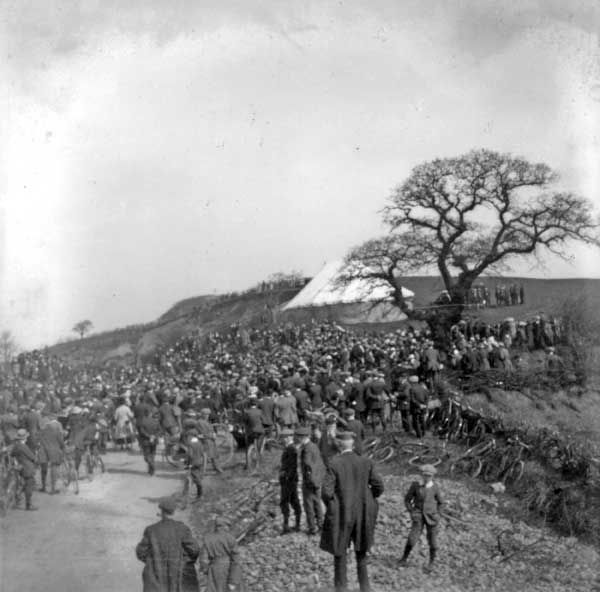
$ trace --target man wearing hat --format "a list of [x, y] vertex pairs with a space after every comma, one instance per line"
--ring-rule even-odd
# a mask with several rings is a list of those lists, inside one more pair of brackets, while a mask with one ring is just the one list
[[205, 535], [199, 561], [201, 570], [206, 572], [207, 580], [206, 592], [227, 592], [238, 589], [241, 579], [241, 568], [238, 556], [237, 539], [228, 531], [229, 523], [223, 516], [217, 516], [214, 522], [214, 531]]
[[347, 408], [344, 412], [345, 423], [346, 425], [346, 430], [353, 432], [355, 436], [354, 443], [354, 449], [357, 454], [362, 454], [362, 444], [365, 437], [365, 428], [361, 421], [355, 418], [355, 410], [352, 408]]
[[190, 429], [187, 433], [187, 438], [186, 442], [187, 446], [187, 461], [189, 465], [190, 475], [193, 482], [196, 487], [197, 493], [197, 500], [201, 497], [203, 492], [202, 483], [202, 477], [204, 473], [206, 460], [204, 448], [198, 437], [198, 433], [196, 429]]
[[302, 476], [302, 492], [304, 508], [307, 524], [307, 534], [312, 535], [316, 535], [322, 524], [323, 516], [323, 511], [320, 497], [321, 487], [326, 469], [320, 452], [316, 444], [310, 440], [310, 429], [307, 427], [298, 427], [295, 432], [295, 436], [300, 446], [300, 460]]
[[413, 426], [418, 438], [422, 438], [425, 434], [425, 420], [429, 395], [428, 391], [425, 385], [419, 383], [419, 379], [417, 375], [413, 375], [409, 377], [409, 400]]
[[17, 430], [16, 437], [11, 453], [11, 455], [19, 464], [21, 468], [20, 472], [24, 482], [24, 492], [26, 504], [26, 510], [34, 511], [38, 509], [32, 503], [32, 496], [35, 486], [35, 476], [37, 459], [35, 454], [26, 443], [29, 436], [27, 430], [21, 428]]
[[250, 397], [249, 402], [249, 406], [244, 412], [243, 419], [245, 430], [246, 456], [246, 469], [250, 469], [250, 446], [256, 442], [256, 449], [259, 465], [261, 461], [262, 443], [264, 439], [264, 427], [262, 421], [262, 415], [261, 411], [257, 406], [257, 401], [256, 397]]
[[211, 463], [215, 471], [219, 474], [223, 472], [222, 468], [218, 464], [216, 448], [216, 434], [213, 426], [209, 421], [212, 412], [210, 408], [205, 407], [200, 410], [200, 416], [196, 422], [196, 429], [203, 446], [206, 461]]
[[198, 592], [198, 582], [194, 564], [199, 554], [199, 546], [190, 529], [182, 522], [173, 520], [172, 516], [176, 509], [176, 504], [173, 498], [164, 498], [159, 503], [160, 514], [161, 520], [145, 529], [141, 540], [136, 547], [136, 557], [145, 564], [142, 577], [143, 581], [143, 592]]
[[347, 431], [338, 434], [339, 445], [341, 452], [331, 462], [323, 483], [322, 494], [323, 500], [326, 504], [326, 511], [320, 543], [320, 548], [334, 556], [334, 583], [336, 592], [347, 592], [347, 549], [353, 544], [356, 559], [358, 580], [361, 592], [368, 592], [370, 588], [366, 556], [374, 541], [374, 534], [378, 510], [377, 498], [384, 492], [383, 481], [377, 473], [373, 462], [368, 458], [357, 455], [353, 449], [354, 443], [354, 433]]
[[39, 438], [40, 446], [38, 454], [41, 470], [41, 491], [45, 493], [48, 469], [50, 467], [50, 494], [57, 494], [56, 484], [58, 468], [63, 460], [64, 446], [63, 430], [55, 415], [50, 414], [43, 420]]
[[290, 506], [293, 510], [295, 515], [295, 532], [300, 531], [301, 511], [301, 507], [298, 494], [298, 452], [294, 444], [294, 433], [291, 429], [284, 428], [280, 434], [285, 446], [284, 450], [281, 457], [281, 466], [279, 472], [279, 481], [281, 489], [280, 506], [283, 517], [283, 523], [282, 534], [286, 534], [292, 532], [289, 526]]
[[140, 447], [144, 460], [148, 467], [148, 473], [151, 477], [155, 472], [155, 455], [159, 436], [160, 428], [158, 420], [152, 411], [152, 407], [149, 406], [143, 409], [144, 414], [137, 423], [138, 439]]
[[412, 525], [399, 566], [403, 567], [407, 565], [407, 560], [412, 549], [418, 542], [424, 527], [426, 528], [430, 559], [425, 571], [430, 572], [433, 567], [437, 551], [437, 537], [444, 501], [438, 486], [433, 480], [436, 470], [433, 465], [428, 464], [421, 466], [421, 472], [423, 476], [423, 484], [416, 481], [412, 483], [405, 497], [405, 504], [411, 518]]

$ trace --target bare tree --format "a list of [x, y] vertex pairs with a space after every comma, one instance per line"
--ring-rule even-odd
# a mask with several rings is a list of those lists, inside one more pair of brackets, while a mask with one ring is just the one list
[[336, 280], [337, 284], [341, 286], [348, 285], [356, 279], [362, 280], [366, 289], [371, 291], [380, 288], [389, 288], [389, 292], [394, 302], [406, 315], [412, 311], [411, 303], [405, 299], [401, 286], [397, 278], [417, 271], [433, 263], [430, 253], [420, 240], [418, 234], [413, 232], [396, 233], [370, 240], [352, 249], [345, 258], [345, 265]]
[[92, 330], [93, 326], [92, 322], [89, 320], [84, 320], [77, 323], [73, 326], [72, 331], [78, 334], [82, 340], [84, 336]]
[[0, 360], [5, 367], [10, 364], [12, 360], [16, 354], [18, 350], [16, 342], [12, 334], [9, 330], [3, 330], [0, 334]]
[[570, 242], [576, 241], [599, 246], [598, 223], [592, 217], [592, 207], [589, 201], [572, 193], [551, 191], [550, 186], [559, 178], [546, 164], [529, 162], [521, 158], [486, 150], [476, 150], [456, 158], [438, 159], [415, 167], [405, 182], [395, 189], [384, 212], [384, 219], [393, 232], [411, 232], [418, 236], [427, 254], [425, 260], [435, 262], [453, 304], [462, 310], [468, 290], [481, 274], [519, 257], [535, 256], [544, 249], [567, 259], [566, 248]]

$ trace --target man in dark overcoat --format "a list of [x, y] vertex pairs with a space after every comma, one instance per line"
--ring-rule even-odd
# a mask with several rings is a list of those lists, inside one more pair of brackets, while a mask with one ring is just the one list
[[136, 547], [136, 557], [146, 565], [143, 571], [143, 592], [198, 592], [198, 582], [194, 564], [200, 552], [200, 548], [191, 531], [184, 523], [171, 519], [176, 507], [175, 501], [171, 498], [165, 498], [159, 504], [161, 520], [145, 529], [141, 540]]
[[48, 470], [50, 467], [50, 494], [57, 494], [56, 485], [58, 467], [62, 463], [64, 451], [64, 440], [62, 427], [53, 413], [44, 419], [39, 435], [39, 446], [38, 456], [41, 468], [41, 487], [40, 491], [45, 492]]
[[368, 592], [370, 588], [367, 567], [366, 556], [374, 541], [374, 533], [378, 510], [378, 504], [376, 500], [384, 491], [383, 481], [377, 473], [373, 462], [368, 458], [357, 455], [353, 449], [354, 439], [354, 432], [343, 432], [338, 435], [341, 453], [332, 460], [325, 477], [322, 489], [322, 497], [327, 506], [320, 544], [320, 548], [334, 556], [334, 583], [336, 592], [347, 592], [347, 550], [352, 542], [356, 558], [358, 579], [361, 592]]
[[304, 509], [308, 528], [307, 533], [314, 536], [318, 531], [322, 524], [323, 518], [323, 510], [321, 504], [321, 487], [325, 473], [325, 465], [318, 447], [315, 443], [310, 440], [310, 429], [307, 427], [296, 428], [295, 435], [300, 445], [300, 458], [302, 477], [302, 493]]
[[144, 409], [145, 415], [138, 421], [137, 426], [139, 445], [145, 461], [148, 467], [148, 473], [151, 477], [155, 472], [155, 455], [159, 436], [160, 428], [158, 420], [154, 415], [150, 406]]
[[295, 515], [295, 527], [294, 529], [297, 533], [300, 529], [301, 513], [301, 507], [298, 494], [298, 452], [294, 444], [294, 431], [287, 429], [283, 429], [280, 434], [284, 442], [285, 447], [281, 457], [281, 466], [279, 472], [279, 482], [281, 490], [280, 499], [280, 506], [283, 517], [283, 523], [282, 534], [286, 534], [293, 531], [289, 526], [290, 506], [293, 510]]

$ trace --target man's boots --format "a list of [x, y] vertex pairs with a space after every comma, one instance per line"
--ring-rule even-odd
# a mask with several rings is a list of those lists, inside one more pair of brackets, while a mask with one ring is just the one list
[[282, 535], [284, 535], [292, 532], [291, 528], [289, 526], [289, 518], [288, 516], [284, 516], [283, 520]]
[[41, 492], [46, 492], [47, 469], [47, 466], [43, 465], [42, 464], [41, 471], [41, 482], [42, 484], [39, 490]]
[[295, 517], [295, 524], [294, 531], [296, 532], [300, 532], [301, 515], [299, 514], [298, 513]]
[[429, 552], [430, 557], [428, 565], [424, 568], [424, 572], [426, 573], [430, 573], [433, 571], [436, 554], [436, 549], [431, 548], [430, 547]]
[[400, 561], [398, 565], [400, 567], [406, 567], [408, 564], [408, 558], [410, 553], [412, 549], [412, 547], [411, 543], [407, 541], [404, 551], [403, 556]]

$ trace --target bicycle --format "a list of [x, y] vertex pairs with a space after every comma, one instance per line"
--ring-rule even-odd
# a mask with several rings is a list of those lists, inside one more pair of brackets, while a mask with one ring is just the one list
[[480, 475], [483, 468], [483, 462], [485, 458], [496, 451], [496, 441], [493, 437], [488, 440], [480, 443], [470, 448], [450, 465], [450, 474], [460, 473], [467, 474], [471, 477], [474, 478]]
[[94, 443], [86, 445], [85, 451], [82, 460], [86, 469], [88, 480], [92, 481], [95, 468], [100, 468], [101, 473], [105, 473], [105, 466], [102, 458], [99, 452], [97, 444]]
[[64, 492], [68, 491], [70, 486], [73, 486], [74, 492], [75, 494], [79, 494], [79, 482], [74, 460], [74, 447], [67, 447], [61, 464], [58, 471], [59, 475], [58, 476], [64, 487]]
[[10, 455], [11, 447], [7, 447], [2, 450], [2, 456], [0, 466], [0, 484], [1, 488], [0, 503], [0, 516], [5, 516], [8, 511], [14, 508], [18, 505], [23, 494], [24, 486], [24, 481], [21, 474], [21, 468], [16, 460]]

